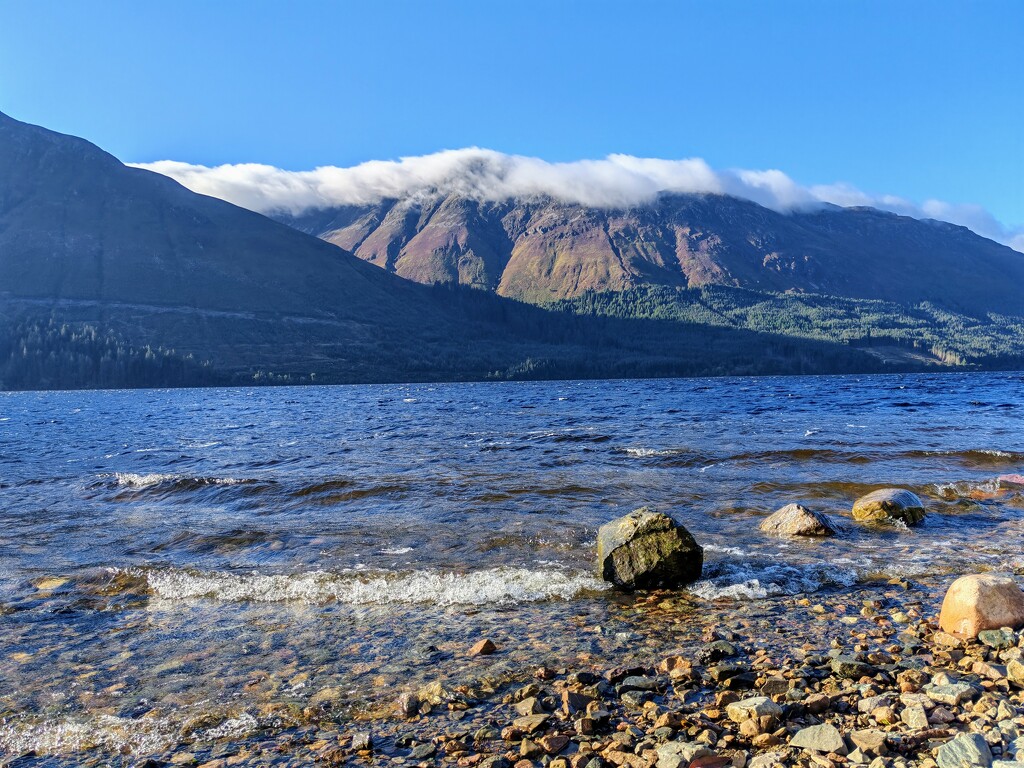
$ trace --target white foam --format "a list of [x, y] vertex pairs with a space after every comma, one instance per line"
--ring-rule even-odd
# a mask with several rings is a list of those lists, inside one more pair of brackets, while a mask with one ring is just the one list
[[161, 718], [124, 718], [108, 715], [101, 715], [85, 719], [59, 718], [37, 722], [13, 721], [0, 727], [0, 751], [15, 755], [33, 752], [40, 754], [71, 754], [97, 748], [116, 754], [125, 753], [149, 754], [158, 753], [166, 749], [173, 743], [176, 729], [168, 720]]
[[413, 547], [410, 547], [406, 547], [392, 548], [385, 548], [380, 550], [380, 554], [389, 555], [399, 555], [406, 554], [413, 551]]
[[681, 449], [657, 449], [641, 447], [628, 447], [623, 450], [627, 455], [640, 458], [655, 457], [665, 457], [678, 455], [685, 452]]
[[814, 592], [827, 587], [850, 587], [860, 579], [858, 571], [852, 568], [838, 568], [833, 564], [792, 564], [776, 561], [734, 562], [713, 562], [705, 571], [707, 577], [690, 586], [690, 591], [699, 597], [709, 600], [725, 599], [752, 600], [775, 596]]
[[355, 605], [419, 604], [426, 603], [443, 606], [458, 605], [510, 604], [555, 599], [569, 600], [587, 591], [603, 590], [606, 585], [590, 575], [555, 569], [542, 570], [502, 567], [460, 574], [430, 571], [386, 572], [376, 576], [332, 573], [321, 571], [285, 575], [241, 574], [222, 572], [199, 573], [181, 570], [148, 570], [144, 575], [154, 596], [170, 600], [180, 600], [201, 598], [225, 601], [283, 602], [290, 601], [312, 604], [332, 602]]
[[181, 475], [157, 473], [144, 474], [128, 473], [115, 473], [113, 476], [118, 486], [135, 489], [144, 489], [167, 483], [190, 482], [206, 485], [235, 485], [250, 482], [243, 479], [210, 477], [193, 477]]

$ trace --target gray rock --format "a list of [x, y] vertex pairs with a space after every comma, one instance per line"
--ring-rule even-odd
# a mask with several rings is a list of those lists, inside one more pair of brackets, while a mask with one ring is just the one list
[[886, 735], [883, 731], [870, 729], [853, 731], [849, 734], [850, 742], [860, 751], [866, 755], [883, 755], [887, 753], [888, 749]]
[[692, 742], [675, 741], [659, 746], [656, 751], [658, 757], [656, 768], [686, 768], [694, 760], [700, 757], [710, 756], [714, 754], [706, 745]]
[[900, 716], [902, 721], [912, 730], [921, 730], [929, 728], [929, 724], [926, 712], [920, 704], [916, 704], [905, 707]]
[[891, 488], [877, 490], [858, 499], [854, 504], [852, 512], [854, 519], [863, 522], [900, 522], [908, 525], [915, 525], [923, 520], [926, 513], [922, 502], [918, 496], [907, 490]]
[[797, 732], [790, 741], [790, 746], [818, 752], [843, 754], [847, 751], [842, 735], [833, 725], [826, 723], [807, 727]]
[[667, 515], [645, 507], [602, 526], [599, 531], [597, 549], [598, 570], [603, 579], [626, 589], [673, 588], [695, 581], [700, 578], [703, 562], [703, 550], [684, 527]]
[[411, 750], [409, 757], [416, 760], [422, 760], [433, 756], [436, 752], [436, 748], [434, 744], [430, 743], [427, 743], [418, 745]]
[[983, 736], [975, 733], [961, 734], [942, 745], [938, 750], [937, 761], [939, 768], [988, 768], [992, 766], [993, 759], [990, 749]]
[[998, 650], [1006, 649], [1017, 645], [1017, 638], [1016, 634], [1012, 629], [1006, 628], [1001, 629], [983, 630], [978, 633], [978, 640], [982, 643]]
[[727, 705], [726, 710], [727, 715], [733, 722], [740, 723], [752, 718], [768, 717], [779, 718], [784, 714], [781, 707], [768, 698], [762, 696], [749, 698], [736, 702]]
[[929, 698], [939, 703], [951, 706], [956, 706], [965, 700], [972, 699], [979, 693], [970, 685], [963, 683], [953, 683], [955, 684], [942, 685], [936, 686], [926, 691]]
[[351, 745], [351, 749], [355, 751], [360, 751], [372, 749], [372, 738], [370, 734], [365, 732], [361, 732], [353, 734]]
[[775, 512], [763, 521], [759, 527], [761, 531], [772, 535], [793, 536], [830, 536], [835, 534], [836, 530], [825, 516], [810, 510], [798, 504], [788, 504]]

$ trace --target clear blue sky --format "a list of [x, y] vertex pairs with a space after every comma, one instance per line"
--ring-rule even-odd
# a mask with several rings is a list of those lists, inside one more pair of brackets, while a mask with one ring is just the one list
[[704, 2], [439, 1], [263, 2], [256, 0], [0, 0], [0, 112], [86, 137], [127, 161], [177, 160], [207, 164], [255, 161], [297, 170], [474, 145], [557, 160], [601, 157], [613, 152], [672, 158], [700, 156], [716, 167], [779, 168], [805, 184], [846, 181], [868, 192], [979, 203], [1008, 224], [1024, 224], [1024, 1], [962, 2], [708, 0]]

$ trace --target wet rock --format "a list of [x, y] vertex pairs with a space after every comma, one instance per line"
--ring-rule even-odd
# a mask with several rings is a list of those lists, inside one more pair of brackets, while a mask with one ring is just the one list
[[989, 768], [992, 764], [993, 759], [990, 749], [983, 736], [975, 733], [961, 734], [941, 746], [938, 751], [937, 760], [939, 768]]
[[845, 754], [846, 748], [842, 735], [833, 725], [826, 723], [807, 727], [797, 732], [790, 741], [790, 746], [817, 752], [828, 753]]
[[512, 726], [526, 733], [534, 733], [545, 725], [550, 716], [543, 714], [535, 714], [517, 718], [512, 722]]
[[405, 717], [410, 718], [415, 716], [419, 713], [420, 703], [419, 697], [413, 693], [405, 693], [400, 696], [396, 703], [396, 708], [399, 714]]
[[830, 666], [835, 675], [842, 677], [855, 680], [864, 677], [870, 677], [876, 675], [878, 670], [873, 666], [849, 656], [841, 655], [833, 659]]
[[543, 708], [537, 698], [532, 696], [516, 703], [514, 707], [517, 713], [521, 716], [526, 716], [543, 713]]
[[949, 588], [943, 600], [939, 622], [943, 631], [974, 638], [983, 630], [1000, 629], [1006, 627], [1016, 629], [1024, 626], [1024, 593], [1012, 578], [995, 574], [972, 574], [958, 578]]
[[863, 522], [899, 522], [909, 525], [915, 525], [923, 520], [926, 513], [922, 502], [918, 496], [906, 490], [891, 488], [877, 490], [858, 499], [853, 505], [852, 514], [855, 520]]
[[712, 664], [718, 661], [735, 657], [739, 655], [739, 650], [730, 642], [723, 640], [717, 640], [702, 647], [696, 654], [696, 659], [698, 663], [707, 665]]
[[361, 732], [353, 735], [350, 747], [354, 751], [364, 751], [372, 748], [372, 738], [370, 734], [366, 732]]
[[489, 639], [485, 638], [473, 645], [469, 652], [470, 656], [490, 655], [496, 652], [497, 648], [495, 644]]
[[825, 516], [810, 510], [798, 504], [788, 504], [775, 512], [763, 521], [759, 527], [761, 531], [772, 535], [791, 536], [830, 536], [835, 534], [836, 530]]
[[598, 535], [597, 556], [599, 572], [604, 579], [626, 589], [649, 589], [661, 587], [677, 587], [700, 579], [703, 561], [703, 550], [684, 527], [667, 515], [645, 507], [600, 527]]

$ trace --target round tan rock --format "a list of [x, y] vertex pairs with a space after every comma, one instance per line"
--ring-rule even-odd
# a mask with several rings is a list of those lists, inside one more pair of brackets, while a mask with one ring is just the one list
[[830, 536], [835, 534], [835, 530], [826, 517], [795, 503], [786, 505], [775, 512], [763, 521], [759, 527], [761, 531], [772, 535], [791, 536]]
[[913, 526], [924, 519], [925, 511], [923, 503], [917, 495], [907, 490], [894, 488], [886, 488], [877, 490], [858, 499], [854, 504], [852, 514], [854, 519], [863, 522], [898, 522]]
[[1024, 626], [1024, 593], [1013, 578], [992, 574], [971, 574], [957, 579], [948, 589], [941, 608], [939, 623], [943, 631], [966, 637], [976, 637], [982, 630], [1009, 627], [1016, 629]]

